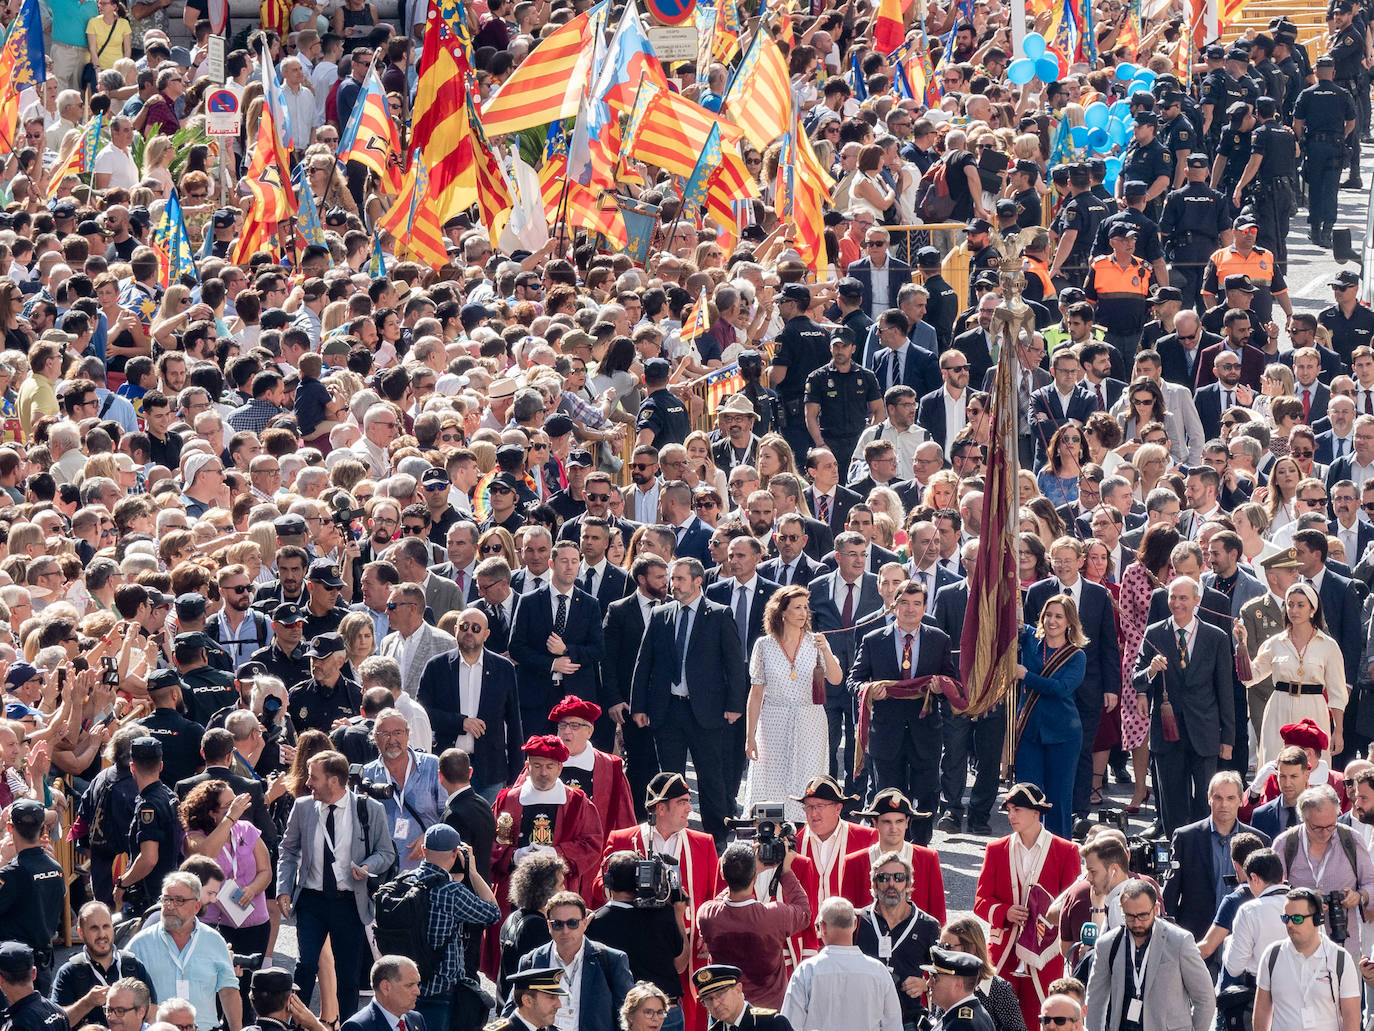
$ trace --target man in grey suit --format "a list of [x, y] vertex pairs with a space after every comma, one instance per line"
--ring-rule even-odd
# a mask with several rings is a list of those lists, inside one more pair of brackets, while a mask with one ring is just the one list
[[1210, 571], [1202, 574], [1202, 583], [1205, 588], [1216, 589], [1230, 598], [1230, 613], [1233, 618], [1239, 618], [1241, 609], [1246, 603], [1267, 593], [1266, 587], [1252, 574], [1239, 564], [1243, 546], [1241, 539], [1234, 531], [1222, 530], [1211, 536], [1206, 551], [1207, 562]]
[[465, 605], [462, 594], [455, 582], [435, 574], [428, 568], [429, 558], [429, 546], [424, 538], [417, 536], [408, 536], [400, 539], [388, 550], [387, 556], [395, 566], [402, 580], [419, 584], [424, 593], [425, 601], [436, 621], [445, 613], [452, 610], [461, 610]]
[[303, 995], [312, 994], [323, 944], [327, 936], [340, 962], [336, 963], [340, 1012], [354, 1013], [358, 1008], [359, 964], [347, 961], [369, 950], [365, 929], [373, 920], [373, 906], [368, 890], [368, 877], [384, 875], [396, 866], [397, 854], [382, 802], [358, 797], [347, 788], [349, 765], [345, 756], [333, 750], [320, 753], [309, 761], [307, 783], [310, 794], [295, 801], [281, 843], [277, 879], [277, 900], [284, 918], [295, 912], [300, 959], [294, 975]]
[[[818, 632], [830, 633], [829, 642], [843, 670], [848, 671], [853, 664], [858, 640], [863, 634], [880, 627], [881, 623], [867, 621], [884, 608], [877, 576], [865, 571], [866, 541], [861, 533], [845, 530], [835, 540], [836, 569], [816, 578], [809, 586], [814, 629]], [[826, 711], [828, 728], [828, 750], [830, 775], [838, 780], [839, 752], [843, 743], [846, 775], [846, 794], [854, 794], [854, 726], [857, 713], [856, 703], [843, 686], [827, 685]], [[856, 635], [854, 628], [861, 624], [861, 631]]]
[[386, 606], [391, 632], [380, 642], [379, 653], [383, 656], [394, 658], [401, 667], [402, 689], [414, 699], [416, 695], [425, 665], [432, 658], [457, 647], [457, 642], [451, 635], [426, 623], [423, 618], [426, 602], [424, 591], [417, 583], [405, 582], [391, 588]]
[[1135, 665], [1134, 682], [1142, 712], [1151, 711], [1150, 746], [1156, 762], [1160, 820], [1167, 833], [1207, 815], [1206, 793], [1219, 759], [1231, 759], [1234, 729], [1231, 645], [1224, 632], [1196, 617], [1196, 610], [1201, 600], [1201, 586], [1195, 579], [1179, 576], [1170, 583], [1168, 597], [1171, 617], [1148, 627]]
[[1191, 934], [1177, 925], [1157, 918], [1158, 894], [1151, 883], [1133, 878], [1120, 887], [1120, 902], [1125, 924], [1099, 937], [1087, 989], [1085, 1025], [1089, 1031], [1115, 1031], [1119, 1028], [1137, 1028], [1141, 1031], [1171, 1031], [1190, 1027], [1195, 1031], [1205, 1031], [1212, 1026], [1216, 1007], [1213, 983]]

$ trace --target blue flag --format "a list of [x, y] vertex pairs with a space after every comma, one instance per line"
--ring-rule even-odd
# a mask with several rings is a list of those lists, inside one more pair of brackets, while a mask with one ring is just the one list
[[42, 23], [38, 0], [25, 0], [11, 28], [11, 33], [18, 35], [16, 50], [17, 59], [13, 74], [12, 84], [17, 93], [47, 79], [46, 59]]
[[369, 268], [369, 275], [373, 277], [386, 276], [386, 263], [381, 244], [380, 232], [374, 230], [373, 244]]
[[297, 227], [307, 244], [324, 244], [324, 229], [319, 219], [318, 206], [309, 183], [308, 169], [303, 163], [297, 165], [291, 178], [296, 187], [299, 201], [299, 208], [297, 218]]

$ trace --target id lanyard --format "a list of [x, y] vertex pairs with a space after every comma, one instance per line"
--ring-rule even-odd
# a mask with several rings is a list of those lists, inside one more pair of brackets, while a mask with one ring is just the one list
[[395, 788], [394, 798], [397, 806], [397, 817], [393, 831], [393, 837], [400, 840], [408, 840], [410, 833], [410, 821], [406, 815], [405, 800], [406, 789], [411, 785], [416, 766], [413, 755], [408, 755], [408, 765], [405, 776], [404, 786], [397, 783], [387, 770], [387, 778]]
[[[1133, 938], [1129, 943], [1128, 961], [1134, 965], [1131, 972], [1135, 986], [1134, 996], [1127, 1006], [1126, 1021], [1138, 1025], [1142, 1022], [1143, 999], [1145, 992], [1145, 978], [1149, 951], [1153, 941], [1137, 951]], [[1139, 958], [1137, 963], [1136, 959], [1137, 953]]]
[[880, 929], [874, 912], [870, 911], [868, 918], [874, 930], [878, 943], [878, 956], [890, 969], [894, 954], [912, 933], [917, 923], [914, 912], [908, 919], [906, 928], [894, 942], [890, 932], [885, 933]]
[[[94, 958], [89, 956], [89, 951], [87, 954], [89, 960], [93, 976], [97, 979], [102, 986], [108, 987], [111, 982], [107, 980]], [[120, 967], [120, 959], [118, 950], [116, 949], [113, 954], [114, 961], [113, 966], [115, 980], [121, 979], [122, 975]]]
[[198, 945], [201, 927], [198, 921], [183, 955], [179, 954], [175, 943], [165, 929], [161, 929], [161, 935], [164, 939], [171, 961], [176, 968], [177, 976], [175, 980], [177, 997], [189, 1000], [191, 993], [191, 981], [186, 975], [186, 966], [190, 961]]

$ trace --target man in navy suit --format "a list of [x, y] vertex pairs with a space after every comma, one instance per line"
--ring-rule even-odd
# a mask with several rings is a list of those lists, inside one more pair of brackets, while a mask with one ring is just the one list
[[[576, 993], [576, 1031], [602, 1031], [619, 1027], [619, 1014], [626, 995], [634, 983], [626, 953], [592, 940], [585, 935], [588, 915], [585, 902], [577, 893], [565, 891], [554, 895], [547, 907], [551, 941], [535, 948], [519, 959], [519, 970], [560, 969], [566, 971], [575, 965], [580, 972], [569, 984]], [[516, 1011], [520, 987], [515, 985], [505, 1007], [508, 1016]]]
[[1374, 542], [1374, 525], [1360, 518], [1360, 493], [1352, 480], [1341, 480], [1332, 484], [1330, 490], [1330, 500], [1336, 516], [1327, 523], [1330, 534], [1337, 537], [1345, 547], [1347, 565], [1353, 567], [1358, 564], [1369, 544]]
[[522, 599], [511, 634], [510, 655], [516, 664], [522, 726], [527, 736], [552, 731], [547, 715], [556, 701], [569, 693], [590, 701], [599, 698], [599, 663], [604, 653], [600, 607], [596, 599], [575, 587], [580, 560], [579, 545], [561, 540], [554, 548], [550, 583]]
[[[1327, 567], [1328, 539], [1324, 530], [1304, 529], [1293, 533], [1293, 544], [1301, 576], [1317, 590], [1327, 633], [1338, 642], [1344, 657], [1347, 688], [1354, 697], [1354, 687], [1359, 681], [1364, 636], [1361, 629], [1360, 602], [1351, 579]], [[1332, 751], [1338, 754], [1343, 750], [1333, 740]]]
[[804, 493], [805, 500], [815, 518], [826, 524], [832, 534], [838, 534], [844, 530], [850, 509], [856, 504], [864, 500], [863, 496], [840, 484], [839, 480], [841, 472], [834, 454], [827, 448], [810, 448], [805, 457], [806, 473], [813, 483]]
[[1049, 551], [1054, 576], [1037, 582], [1028, 589], [1023, 607], [1023, 618], [1026, 625], [1037, 626], [1044, 604], [1056, 594], [1068, 594], [1075, 603], [1083, 633], [1087, 637], [1085, 674], [1075, 696], [1082, 728], [1082, 742], [1077, 762], [1074, 793], [1074, 815], [1084, 816], [1088, 813], [1093, 771], [1093, 747], [1106, 696], [1120, 695], [1121, 660], [1110, 596], [1102, 586], [1085, 580], [1081, 575], [1086, 553], [1085, 544], [1076, 538], [1065, 536], [1054, 541]]
[[636, 661], [630, 705], [633, 720], [641, 727], [652, 727], [662, 770], [684, 774], [689, 749], [698, 779], [699, 804], [704, 828], [722, 846], [731, 803], [726, 794], [721, 730], [739, 720], [744, 713], [748, 690], [747, 664], [731, 611], [702, 596], [703, 567], [697, 559], [679, 558], [671, 564], [669, 574], [673, 601], [654, 610]]
[[948, 635], [924, 621], [927, 589], [919, 581], [907, 581], [896, 591], [894, 625], [873, 631], [862, 638], [848, 681], [851, 693], [873, 708], [867, 752], [875, 790], [896, 788], [915, 801], [924, 818], [911, 821], [912, 841], [926, 846], [932, 837], [932, 815], [940, 799], [939, 769], [942, 737], [942, 716], [935, 699], [924, 697], [905, 699], [890, 698], [875, 681], [904, 680], [931, 675], [959, 678]]
[[608, 520], [601, 517], [588, 517], [583, 520], [580, 545], [582, 557], [582, 565], [577, 587], [596, 598], [600, 607], [603, 619], [607, 609], [612, 602], [624, 597], [632, 589], [627, 574], [606, 559], [606, 554], [610, 541]]
[[1203, 353], [1207, 348], [1221, 343], [1221, 337], [1204, 329], [1197, 313], [1188, 308], [1176, 314], [1174, 332], [1160, 337], [1154, 344], [1154, 349], [1159, 353], [1161, 361], [1161, 376], [1165, 381], [1188, 388], [1196, 383], [1199, 362]]
[[1328, 386], [1318, 380], [1322, 372], [1322, 357], [1314, 347], [1296, 347], [1291, 353], [1291, 364], [1295, 379], [1293, 394], [1304, 406], [1303, 424], [1310, 426], [1326, 416], [1331, 394]]
[[1240, 381], [1256, 391], [1260, 390], [1263, 371], [1268, 359], [1262, 351], [1249, 342], [1251, 337], [1251, 313], [1238, 309], [1228, 309], [1224, 320], [1225, 336], [1222, 343], [1206, 347], [1198, 358], [1196, 387], [1201, 387], [1216, 380], [1215, 359], [1223, 351], [1228, 350], [1239, 359], [1241, 364]]
[[1083, 424], [1097, 409], [1096, 398], [1077, 381], [1082, 367], [1078, 359], [1071, 350], [1056, 350], [1052, 365], [1053, 383], [1034, 391], [1031, 396], [1031, 414], [1036, 453], [1036, 467], [1042, 466], [1046, 460], [1049, 443], [1057, 430], [1071, 420]]
[[823, 565], [810, 558], [806, 552], [808, 540], [804, 518], [797, 512], [778, 517], [774, 537], [777, 555], [759, 566], [759, 575], [782, 586], [794, 584], [806, 585], [825, 572]]
[[[492, 802], [501, 789], [514, 781], [525, 761], [521, 749], [524, 739], [519, 712], [515, 666], [507, 659], [485, 647], [490, 635], [487, 615], [475, 606], [461, 611], [456, 629], [458, 648], [432, 658], [422, 672], [415, 700], [430, 714], [436, 755], [455, 745], [471, 756], [473, 789]], [[464, 712], [464, 699], [473, 697], [472, 679], [478, 682], [472, 711]]]
[[889, 234], [883, 226], [873, 225], [865, 233], [865, 255], [848, 265], [846, 275], [859, 281], [863, 290], [862, 306], [867, 315], [874, 319], [897, 303], [900, 288], [911, 281], [911, 267], [891, 256], [888, 246]]
[[627, 542], [640, 524], [631, 520], [615, 516], [610, 509], [611, 493], [616, 489], [609, 474], [600, 471], [588, 474], [583, 490], [586, 512], [565, 521], [559, 529], [558, 539], [579, 542], [582, 522], [589, 515], [608, 519], [613, 525], [621, 530], [623, 540]]
[[661, 485], [659, 497], [659, 505], [662, 522], [673, 528], [676, 538], [674, 553], [676, 557], [692, 557], [705, 564], [710, 561], [709, 545], [712, 529], [693, 513], [691, 489], [683, 480], [671, 480]]
[[374, 997], [368, 1005], [351, 1016], [343, 1024], [340, 1031], [396, 1031], [401, 1021], [406, 1031], [428, 1031], [423, 1016], [414, 1008], [419, 997], [421, 981], [419, 968], [409, 957], [397, 955], [384, 955], [372, 964], [370, 979]]
[[883, 346], [875, 353], [871, 367], [882, 391], [898, 385], [910, 387], [920, 395], [937, 388], [940, 380], [936, 353], [913, 342], [910, 338], [911, 321], [901, 309], [893, 307], [883, 312], [878, 321], [879, 340]]
[[[733, 538], [728, 545], [725, 566], [730, 575], [713, 583], [705, 592], [708, 599], [729, 609], [733, 618], [747, 664], [755, 645], [764, 633], [764, 610], [779, 586], [776, 582], [762, 578], [757, 571], [763, 557], [763, 548], [756, 537], [745, 535]], [[744, 720], [740, 720], [725, 728], [723, 741], [727, 798], [737, 797], [745, 766]]]
[[[865, 541], [861, 534], [847, 531], [837, 537], [835, 555], [837, 568], [825, 571], [809, 585], [814, 630], [830, 634], [828, 640], [842, 668], [847, 670], [852, 666], [859, 638], [880, 624], [866, 622], [884, 607], [876, 574], [865, 570]], [[857, 712], [854, 699], [846, 687], [827, 684], [827, 708], [829, 772], [837, 780], [842, 750], [847, 785], [845, 794], [853, 794], [855, 761], [853, 732]], [[865, 624], [857, 634], [854, 627]]]
[[1328, 401], [1325, 423], [1327, 428], [1313, 427], [1317, 433], [1314, 461], [1328, 467], [1352, 452], [1354, 443], [1353, 433], [1356, 410], [1354, 401], [1343, 395], [1337, 395]]
[[481, 600], [476, 605], [486, 616], [490, 632], [489, 649], [497, 654], [508, 655], [510, 635], [521, 599], [511, 585], [512, 570], [504, 558], [493, 556], [482, 560], [479, 564], [475, 575]]
[[939, 361], [941, 385], [919, 398], [916, 422], [947, 455], [951, 451], [954, 439], [967, 423], [966, 409], [969, 397], [969, 363], [965, 355], [956, 349], [949, 349], [941, 355]]
[[1109, 412], [1119, 399], [1126, 386], [1123, 380], [1111, 377], [1112, 365], [1112, 348], [1103, 341], [1093, 339], [1079, 347], [1079, 362], [1084, 374], [1080, 385], [1092, 396], [1097, 410]]

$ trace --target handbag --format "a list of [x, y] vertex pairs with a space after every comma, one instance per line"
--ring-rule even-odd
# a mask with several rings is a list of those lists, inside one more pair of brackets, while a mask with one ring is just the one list
[[[88, 61], [83, 65], [80, 78], [80, 84], [83, 90], [89, 90], [92, 94], [98, 90], [98, 68], [96, 63]], [[117, 18], [111, 26], [106, 39], [97, 52], [97, 61], [109, 44], [121, 20]]]
[[818, 656], [817, 666], [813, 669], [812, 684], [812, 703], [818, 705], [825, 705], [827, 700], [827, 683], [825, 677], [825, 672], [822, 658]]

